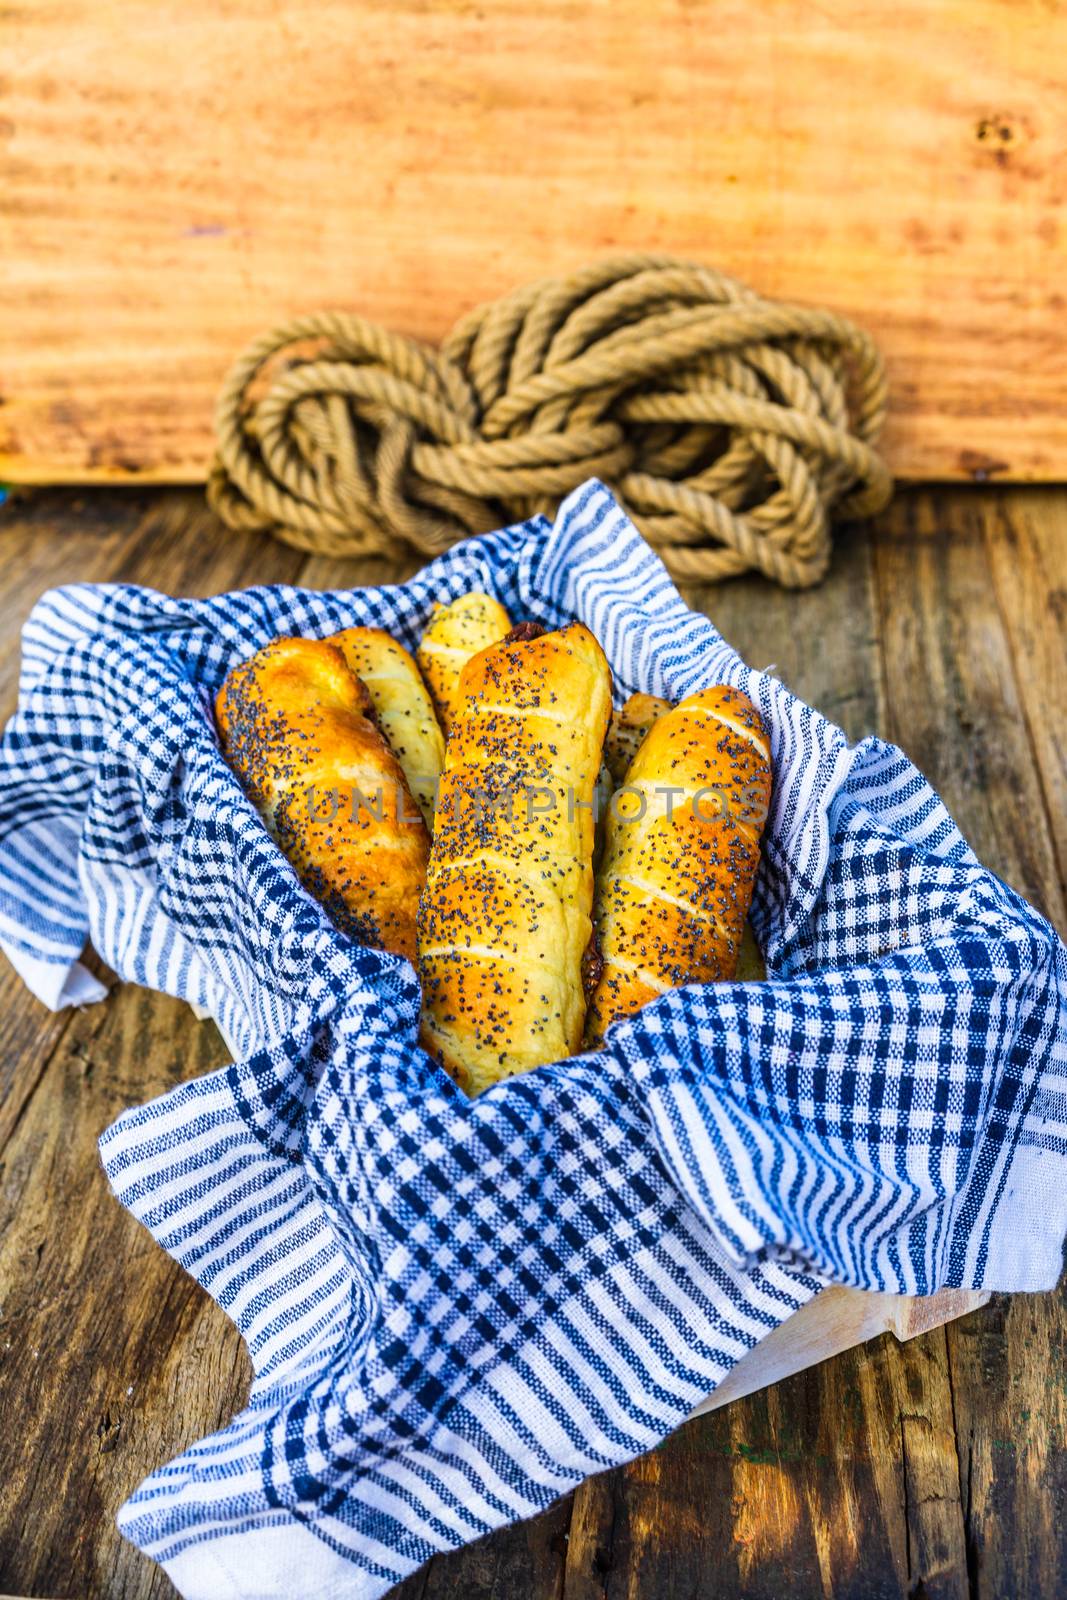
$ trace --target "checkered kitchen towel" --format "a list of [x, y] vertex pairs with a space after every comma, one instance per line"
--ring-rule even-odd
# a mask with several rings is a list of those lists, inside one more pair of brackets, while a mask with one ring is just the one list
[[[979, 864], [928, 784], [899, 751], [873, 738], [855, 746], [772, 677], [748, 669], [705, 618], [691, 614], [606, 489], [592, 482], [564, 503], [554, 527], [542, 518], [454, 549], [405, 587], [326, 594], [270, 587], [194, 602], [125, 586], [72, 587], [44, 596], [26, 624], [20, 702], [0, 753], [0, 937], [36, 994], [52, 1006], [99, 997], [77, 958], [87, 936], [122, 977], [184, 997], [217, 1017], [236, 1062], [127, 1113], [102, 1137], [103, 1160], [117, 1196], [226, 1309], [247, 1339], [256, 1375], [247, 1410], [148, 1479], [120, 1513], [123, 1532], [163, 1564], [185, 1596], [375, 1597], [430, 1556], [537, 1511], [583, 1478], [654, 1446], [768, 1333], [828, 1281], [925, 1294], [946, 1285], [1035, 1290], [1056, 1282], [1067, 1218], [1067, 954], [1046, 922]], [[413, 647], [432, 605], [476, 586], [496, 593], [513, 614], [557, 624], [578, 615], [605, 645], [620, 697], [636, 688], [676, 698], [716, 680], [737, 685], [757, 701], [772, 737], [776, 787], [753, 915], [770, 981], [678, 989], [611, 1031], [605, 1049], [513, 1079], [469, 1103], [417, 1047], [417, 986], [408, 965], [351, 944], [303, 892], [220, 757], [209, 706], [226, 671], [277, 633], [323, 636], [354, 623], [379, 623]]]

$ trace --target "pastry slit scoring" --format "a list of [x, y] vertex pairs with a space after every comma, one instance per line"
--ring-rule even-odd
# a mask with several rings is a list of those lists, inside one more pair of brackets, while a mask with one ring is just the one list
[[[497, 852], [484, 850], [475, 857], [452, 861], [441, 861], [434, 869], [438, 876], [475, 869], [483, 866], [488, 867], [532, 889], [543, 888], [545, 883], [544, 874], [536, 865], [528, 868], [522, 861], [513, 859]], [[544, 852], [550, 856], [556, 852]]]
[[[695, 692], [678, 706], [655, 715], [629, 764], [622, 787], [647, 803], [627, 814], [616, 804], [597, 881], [594, 913], [602, 961], [587, 1013], [586, 1044], [598, 1048], [611, 1024], [633, 1014], [656, 996], [687, 982], [733, 979], [759, 860], [759, 834], [771, 800], [770, 747], [755, 705], [739, 691], [722, 685]], [[697, 797], [715, 793], [721, 798], [718, 816], [705, 812]], [[710, 824], [703, 838], [694, 820]], [[692, 817], [683, 803], [690, 796]]]
[[469, 658], [470, 652], [466, 648], [442, 644], [435, 641], [425, 646], [429, 653], [457, 658], [463, 663]]
[[675, 709], [673, 714], [699, 718], [703, 720], [712, 720], [729, 729], [739, 737], [753, 746], [764, 759], [766, 755], [766, 736], [707, 707], [682, 702]]
[[534, 715], [538, 720], [551, 722], [561, 725], [568, 725], [572, 719], [568, 716], [555, 713], [544, 707], [531, 708], [520, 705], [508, 705], [497, 702], [481, 702], [470, 706], [470, 714], [474, 716], [501, 716], [521, 719]]
[[636, 875], [624, 872], [611, 872], [610, 877], [611, 881], [626, 884], [648, 899], [655, 899], [674, 906], [703, 921], [711, 921], [721, 933], [727, 934], [726, 926], [721, 918], [712, 911], [703, 909], [690, 900], [673, 894], [644, 880]]
[[[654, 783], [648, 780], [640, 779], [626, 782], [617, 792], [627, 792], [655, 796], [671, 794], [676, 808], [680, 801], [688, 800], [694, 802], [700, 797], [710, 794], [716, 786], [710, 785], [686, 785], [674, 782]], [[757, 839], [761, 831], [742, 818], [730, 813], [730, 820], [736, 826]], [[665, 807], [663, 812], [650, 810], [649, 816], [667, 816]], [[624, 814], [620, 819], [627, 822], [633, 821]], [[706, 821], [717, 820], [711, 817], [702, 817]], [[694, 811], [697, 816], [702, 814], [698, 811]]]
[[502, 959], [503, 952], [500, 947], [488, 945], [423, 945], [419, 958], [424, 961], [440, 956], [451, 956], [458, 953], [466, 960], [484, 961], [496, 963]]
[[610, 958], [612, 967], [629, 973], [637, 977], [650, 989], [660, 994], [668, 993], [674, 985], [656, 976], [649, 969], [633, 959], [620, 956]]
[[[610, 670], [601, 648], [587, 628], [577, 622], [539, 636], [501, 639], [467, 660], [457, 688], [427, 886], [419, 915], [424, 1042], [468, 1093], [477, 1093], [512, 1073], [566, 1058], [581, 1048], [586, 1004], [582, 965], [591, 934], [594, 827], [592, 802], [611, 705]], [[485, 812], [475, 807], [482, 789], [489, 789]], [[547, 807], [536, 798], [541, 790], [551, 799]]]

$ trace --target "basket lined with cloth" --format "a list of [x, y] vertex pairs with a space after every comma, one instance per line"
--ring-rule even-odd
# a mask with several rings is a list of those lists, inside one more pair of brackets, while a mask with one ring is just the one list
[[[1055, 1284], [1067, 1218], [1067, 952], [1046, 922], [977, 861], [929, 785], [900, 751], [873, 738], [856, 745], [771, 676], [750, 670], [707, 620], [687, 611], [660, 564], [601, 484], [578, 489], [558, 512], [456, 547], [404, 587], [328, 593], [273, 587], [183, 601], [126, 586], [76, 586], [44, 596], [26, 624], [19, 705], [0, 746], [0, 942], [33, 989], [51, 1006], [99, 997], [78, 959], [87, 936], [120, 976], [184, 997], [218, 1018], [235, 1063], [122, 1115], [100, 1142], [116, 1195], [225, 1308], [246, 1337], [256, 1373], [247, 1408], [227, 1427], [151, 1475], [121, 1511], [120, 1526], [191, 1597], [376, 1597], [429, 1557], [538, 1510], [586, 1476], [644, 1452], [678, 1425], [751, 1347], [830, 1281], [918, 1294], [949, 1286], [1022, 1290]], [[752, 915], [769, 981], [680, 988], [611, 1030], [605, 1048], [514, 1078], [469, 1102], [417, 1046], [418, 986], [406, 962], [352, 944], [299, 885], [220, 756], [209, 704], [229, 668], [279, 632], [323, 637], [353, 623], [378, 623], [411, 648], [433, 604], [477, 587], [552, 627], [578, 616], [604, 644], [620, 696], [638, 690], [676, 699], [711, 682], [731, 683], [755, 700], [771, 737], [776, 784]]]

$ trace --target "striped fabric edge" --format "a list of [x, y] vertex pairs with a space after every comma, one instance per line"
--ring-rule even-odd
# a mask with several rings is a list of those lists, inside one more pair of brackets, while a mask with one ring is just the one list
[[[69, 837], [43, 922], [25, 905], [25, 846], [0, 856], [0, 907], [18, 959], [75, 959], [76, 918], [120, 976], [179, 994], [215, 1016], [236, 1047], [234, 1065], [124, 1114], [100, 1142], [114, 1193], [225, 1308], [248, 1341], [256, 1376], [246, 1411], [148, 1479], [121, 1513], [122, 1531], [166, 1566], [186, 1594], [378, 1596], [429, 1556], [538, 1509], [588, 1475], [656, 1444], [769, 1331], [830, 1280], [900, 1288], [1047, 1282], [1063, 1239], [1062, 1160], [1067, 1149], [1063, 949], [1045, 922], [980, 867], [933, 791], [901, 753], [872, 739], [856, 747], [771, 675], [751, 672], [708, 620], [690, 613], [609, 492], [592, 482], [567, 499], [553, 527], [541, 518], [457, 548], [401, 588], [320, 594], [278, 587], [189, 602], [113, 585], [45, 596], [28, 623], [23, 698], [5, 739], [8, 812]], [[505, 1083], [468, 1107], [426, 1074], [414, 1043], [418, 990], [406, 964], [349, 947], [300, 889], [220, 760], [205, 707], [228, 667], [279, 631], [321, 636], [358, 620], [379, 623], [413, 646], [432, 605], [475, 586], [550, 624], [579, 616], [606, 644], [619, 701], [633, 688], [677, 698], [716, 679], [753, 697], [770, 731], [777, 779], [753, 915], [771, 981], [674, 991], [610, 1033], [607, 1049]], [[538, 1318], [520, 1330], [509, 1310], [513, 1234], [534, 1256]], [[191, 808], [171, 825], [176, 742]], [[504, 1320], [483, 1334], [469, 1296], [487, 1295]], [[202, 870], [214, 838], [232, 854], [221, 877]], [[76, 882], [70, 880], [69, 829], [78, 837]], [[863, 1051], [835, 1046], [843, 1026]], [[490, 1267], [471, 1269], [474, 1243]]]

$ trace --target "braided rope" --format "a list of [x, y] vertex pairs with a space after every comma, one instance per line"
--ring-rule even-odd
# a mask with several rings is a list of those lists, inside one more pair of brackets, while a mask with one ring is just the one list
[[429, 557], [467, 536], [546, 510], [590, 475], [610, 482], [675, 578], [705, 583], [755, 569], [791, 588], [818, 583], [830, 559], [830, 518], [869, 516], [885, 506], [893, 484], [874, 447], [885, 415], [887, 392], [882, 358], [866, 333], [830, 312], [768, 301], [713, 269], [644, 254], [601, 261], [568, 276], [530, 284], [467, 315], [436, 350], [350, 314], [325, 312], [295, 319], [252, 343], [226, 378], [216, 409], [217, 451], [207, 487], [211, 504], [229, 527], [267, 531], [302, 549], [331, 555], [382, 554], [398, 539]]

